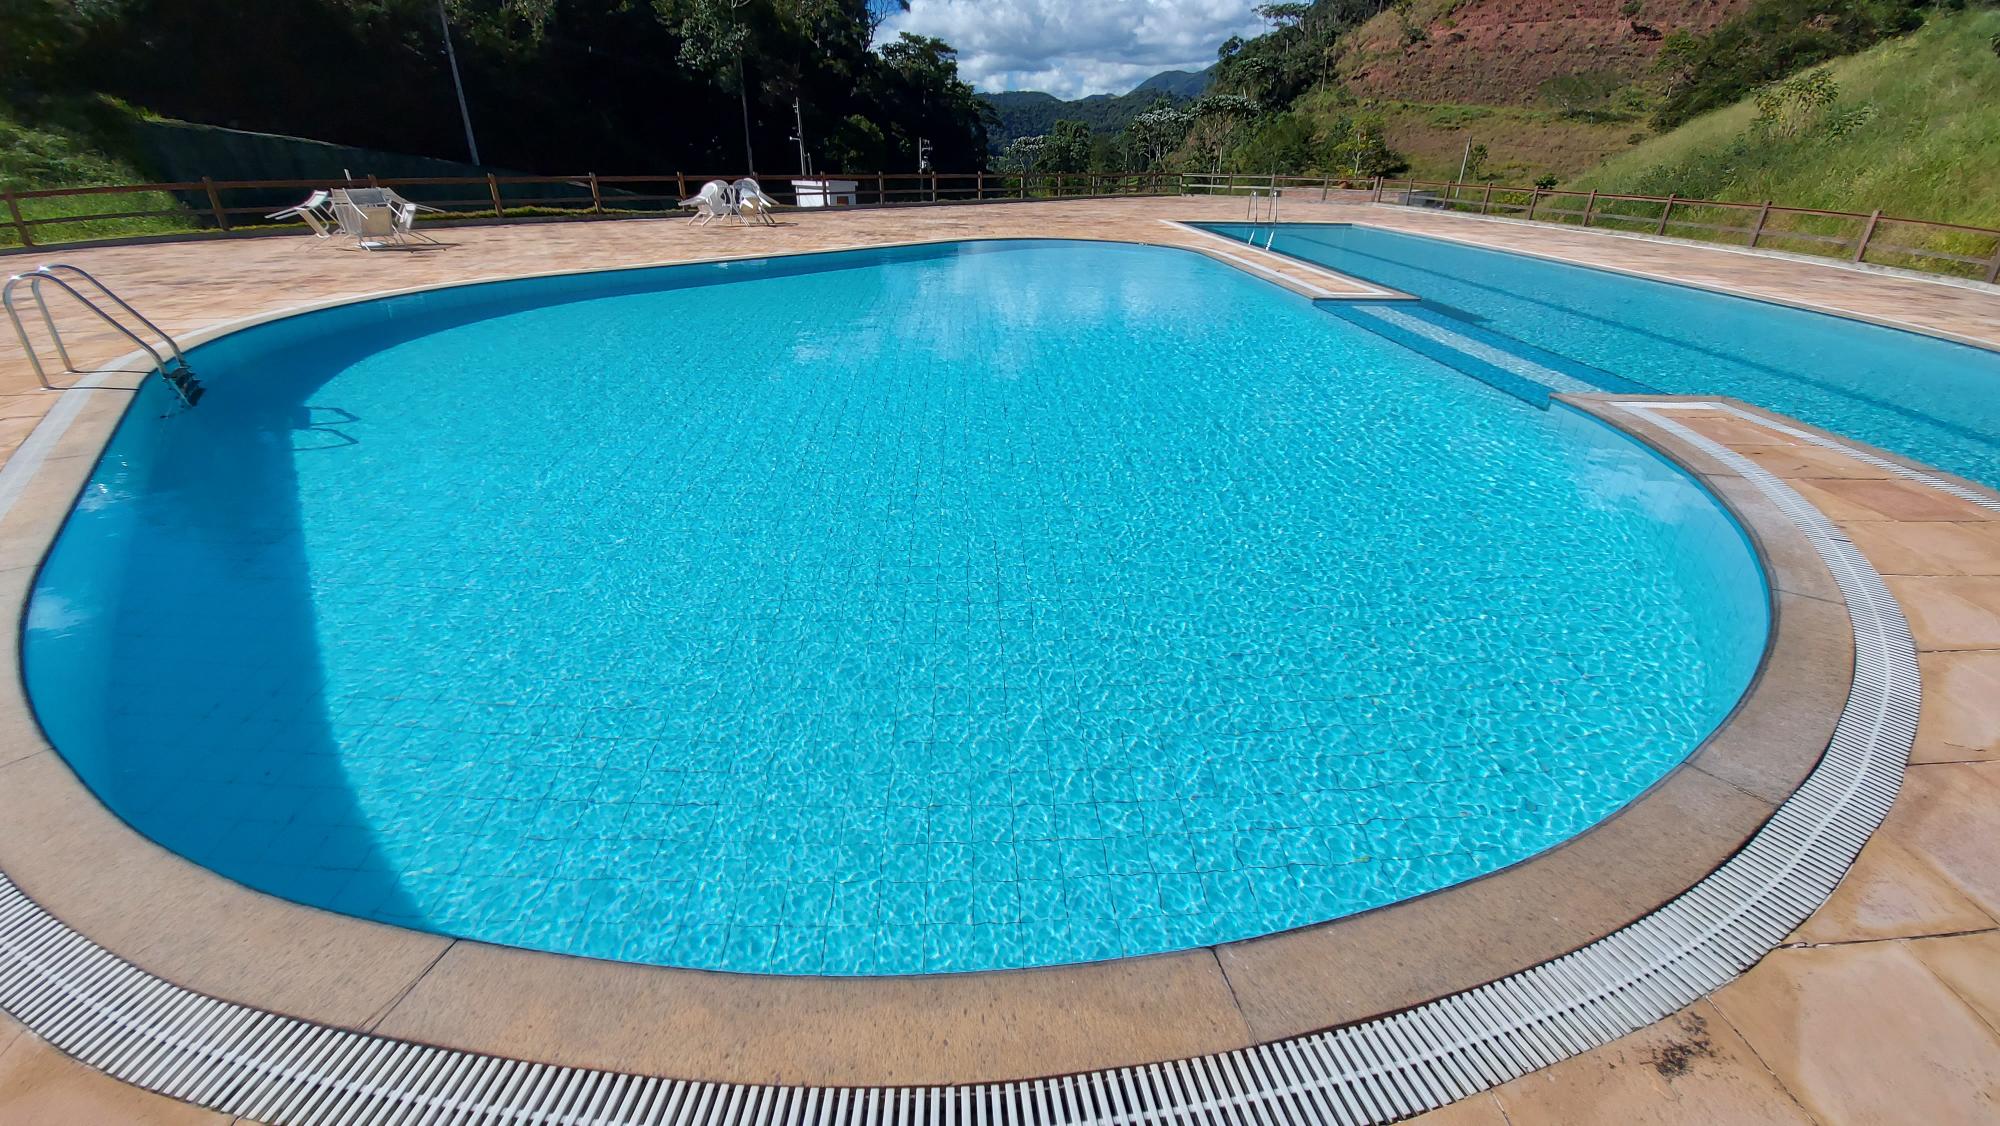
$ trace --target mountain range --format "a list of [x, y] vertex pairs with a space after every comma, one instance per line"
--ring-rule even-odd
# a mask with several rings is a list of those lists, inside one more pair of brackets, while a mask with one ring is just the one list
[[1097, 94], [1067, 101], [1041, 91], [1007, 91], [980, 95], [995, 111], [999, 124], [988, 131], [990, 150], [1002, 152], [1015, 138], [1047, 134], [1058, 119], [1083, 120], [1095, 133], [1114, 134], [1123, 130], [1128, 122], [1163, 96], [1178, 101], [1190, 100], [1205, 92], [1212, 79], [1211, 70], [1199, 71], [1170, 70], [1151, 76], [1123, 95]]

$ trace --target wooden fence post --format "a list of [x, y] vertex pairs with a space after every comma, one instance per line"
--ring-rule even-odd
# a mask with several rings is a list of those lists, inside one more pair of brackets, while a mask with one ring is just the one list
[[938, 199], [938, 173], [934, 168], [931, 173], [930, 192], [930, 203], [936, 203]]
[[1595, 203], [1597, 199], [1598, 193], [1598, 189], [1592, 189], [1586, 204], [1586, 209], [1584, 213], [1582, 225], [1586, 227], [1590, 225]]
[[21, 211], [16, 197], [11, 190], [0, 189], [0, 197], [4, 197], [11, 221], [15, 228], [21, 245], [25, 248], [31, 248], [36, 245], [30, 232], [30, 228]]
[[879, 169], [877, 175], [878, 205], [886, 204], [888, 201], [886, 190], [886, 181], [885, 174]]
[[202, 182], [209, 201], [211, 211], [219, 229], [225, 232], [230, 230], [229, 221], [220, 201], [219, 194], [210, 177], [202, 176]]
[[982, 168], [976, 172], [976, 188], [975, 201], [983, 202], [984, 196], [984, 173]]
[[1872, 238], [1882, 213], [1878, 207], [1869, 217], [1859, 239], [1852, 261], [1858, 263], [1863, 262], [1866, 250]]
[[1532, 221], [1539, 203], [1539, 199], [1542, 192], [1538, 187], [1532, 190], [1530, 204], [1526, 216], [1527, 220]]
[[1383, 177], [1378, 175], [1374, 179], [1372, 202], [1378, 203], [1382, 200], [1384, 184]]
[[1990, 261], [1983, 280], [1990, 284], [2000, 281], [2000, 239], [1996, 239], [1996, 246], [1994, 254]]
[[1759, 241], [1773, 203], [1767, 199], [1761, 207], [1751, 230], [1748, 246], [1752, 248], [1757, 247]]
[[1672, 192], [1665, 203], [1656, 231], [1656, 236], [1662, 236], [1666, 233], [1668, 222], [1676, 200], [1676, 194]]
[[486, 178], [496, 218], [504, 218], [504, 210], [496, 176], [489, 172]]
[[1485, 186], [1482, 197], [1481, 210], [1481, 214], [1490, 214], [1490, 203], [1492, 191], [1492, 185], [1489, 181]]
[[677, 188], [677, 193], [676, 200], [685, 199], [689, 198], [686, 180], [685, 173], [676, 171], [675, 177]]
[[593, 203], [592, 211], [596, 214], [602, 214], [602, 204], [600, 187], [596, 172], [591, 172], [588, 177]]

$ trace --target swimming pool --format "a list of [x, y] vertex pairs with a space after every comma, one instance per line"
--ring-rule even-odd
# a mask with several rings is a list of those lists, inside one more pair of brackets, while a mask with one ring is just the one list
[[1560, 366], [1605, 389], [1734, 397], [2000, 489], [2000, 352], [1816, 312], [1584, 267], [1384, 230], [1335, 224], [1200, 224], [1205, 228], [1422, 298], [1424, 315], [1449, 330], [1471, 327], [1476, 335], [1497, 334], [1504, 350], [1522, 344], [1573, 362]]
[[55, 746], [110, 808], [162, 845], [256, 889], [349, 914], [497, 943], [673, 966], [803, 974], [894, 974], [1044, 965], [1184, 949], [1336, 918], [1479, 876], [1563, 841], [1616, 811], [1683, 759], [1730, 710], [1755, 672], [1769, 623], [1761, 572], [1737, 525], [1693, 481], [1627, 439], [1568, 409], [1534, 410], [1236, 270], [1186, 250], [1024, 240], [970, 243], [509, 282], [389, 298], [277, 321], [216, 340], [190, 356], [210, 390], [198, 409], [174, 412], [151, 380], [117, 432], [38, 577], [24, 633], [24, 671], [36, 713]]

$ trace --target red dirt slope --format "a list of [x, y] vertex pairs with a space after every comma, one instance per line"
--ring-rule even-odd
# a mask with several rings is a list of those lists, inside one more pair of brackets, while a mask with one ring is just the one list
[[1461, 3], [1418, 10], [1445, 11], [1423, 25], [1428, 35], [1415, 45], [1405, 45], [1404, 22], [1395, 12], [1384, 13], [1355, 34], [1341, 68], [1348, 88], [1361, 96], [1423, 103], [1525, 105], [1537, 103], [1541, 84], [1556, 76], [1597, 71], [1638, 78], [1649, 69], [1666, 34], [1681, 28], [1703, 33], [1749, 5], [1747, 0], [1549, 0], [1465, 0]]

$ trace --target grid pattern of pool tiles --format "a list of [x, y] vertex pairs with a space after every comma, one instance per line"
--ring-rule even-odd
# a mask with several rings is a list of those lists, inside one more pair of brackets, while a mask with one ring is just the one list
[[985, 969], [1150, 953], [1266, 933], [1395, 901], [1519, 860], [1602, 819], [1681, 758], [1741, 692], [1763, 643], [1761, 593], [1741, 537], [1691, 485], [1593, 424], [1540, 413], [1200, 257], [1167, 251], [1054, 246], [601, 299], [466, 324], [360, 331], [335, 321], [315, 349], [241, 342], [202, 358], [213, 392], [200, 410], [163, 423], [137, 412], [42, 579], [32, 611], [28, 670], [37, 707], [58, 745], [112, 808], [167, 846], [254, 887], [353, 914], [515, 945], [700, 968], [854, 974]]

